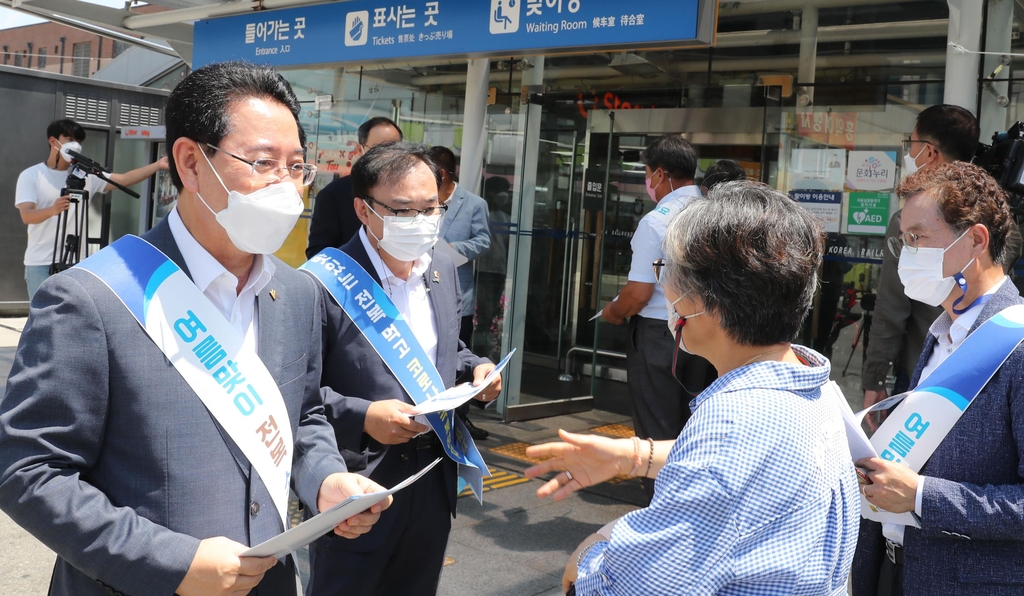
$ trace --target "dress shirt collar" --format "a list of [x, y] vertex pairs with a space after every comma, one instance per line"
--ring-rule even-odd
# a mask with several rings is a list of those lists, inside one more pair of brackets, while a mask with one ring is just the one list
[[[930, 333], [940, 340], [944, 340], [956, 347], [964, 341], [983, 310], [984, 303], [977, 303], [964, 313], [959, 315], [954, 322], [945, 310], [932, 324], [929, 329]], [[991, 295], [997, 292], [1008, 279], [1006, 276], [992, 287], [983, 295]]]
[[[204, 293], [214, 281], [224, 275], [228, 275], [233, 281], [233, 288], [237, 287], [238, 278], [230, 272], [199, 243], [184, 225], [175, 207], [167, 216], [171, 233], [188, 269], [194, 284]], [[256, 254], [249, 277], [242, 291], [251, 287], [255, 296], [269, 283], [275, 269], [272, 260]]]
[[385, 263], [375, 248], [370, 244], [365, 225], [360, 227], [359, 232], [359, 237], [365, 250], [374, 266], [382, 285], [388, 280], [392, 283], [404, 283], [415, 278], [423, 275], [428, 269], [432, 260], [431, 255], [432, 249], [420, 257], [414, 262], [412, 270], [408, 280], [403, 280], [395, 275]]

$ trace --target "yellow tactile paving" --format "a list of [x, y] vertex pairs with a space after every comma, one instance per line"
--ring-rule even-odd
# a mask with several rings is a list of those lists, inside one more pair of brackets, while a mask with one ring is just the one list
[[630, 426], [616, 423], [601, 426], [590, 429], [593, 432], [619, 437], [628, 438], [634, 436], [634, 429]]
[[[510, 472], [498, 470], [494, 468], [490, 468], [491, 476], [483, 478], [483, 492], [487, 492], [491, 490], [495, 490], [528, 482], [530, 479]], [[460, 497], [472, 495], [471, 489], [467, 486], [458, 496]]]
[[537, 458], [526, 456], [526, 450], [531, 444], [523, 442], [516, 442], [488, 449], [492, 452], [517, 459], [523, 461], [531, 463], [539, 463], [549, 458]]

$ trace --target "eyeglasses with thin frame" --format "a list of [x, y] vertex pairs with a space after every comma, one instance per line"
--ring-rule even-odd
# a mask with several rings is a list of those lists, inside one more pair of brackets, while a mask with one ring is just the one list
[[[887, 244], [890, 251], [895, 257], [899, 258], [903, 248], [906, 247], [908, 252], [912, 254], [916, 253], [919, 248], [919, 240], [923, 235], [906, 232], [896, 236], [887, 238]], [[974, 224], [967, 223], [963, 228], [965, 230]], [[954, 232], [959, 228], [954, 226]]]
[[902, 142], [904, 152], [910, 152], [910, 146], [915, 143], [922, 143], [931, 146], [935, 146], [930, 142], [923, 139], [903, 139]]
[[371, 202], [381, 206], [393, 215], [402, 218], [412, 218], [420, 215], [427, 216], [443, 215], [448, 209], [448, 204], [442, 204], [424, 209], [406, 208], [395, 209], [368, 195], [362, 199], [369, 203]]
[[296, 163], [285, 166], [279, 160], [267, 159], [258, 159], [251, 161], [233, 154], [214, 145], [203, 143], [208, 147], [244, 163], [251, 167], [251, 174], [254, 178], [258, 174], [262, 177], [269, 177], [284, 169], [290, 179], [296, 180], [301, 178], [303, 187], [311, 184], [315, 177], [317, 170], [316, 165], [305, 163]]

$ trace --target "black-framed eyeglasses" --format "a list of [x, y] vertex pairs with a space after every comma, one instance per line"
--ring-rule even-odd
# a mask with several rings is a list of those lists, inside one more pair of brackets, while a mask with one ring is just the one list
[[910, 146], [915, 143], [923, 143], [927, 145], [934, 146], [931, 142], [923, 139], [904, 139], [902, 141], [903, 149], [906, 153], [910, 151]]
[[427, 216], [443, 215], [448, 209], [448, 204], [442, 204], [424, 209], [406, 208], [395, 209], [370, 196], [362, 197], [364, 201], [371, 202], [381, 206], [396, 217], [405, 218], [412, 218], [420, 215]]
[[214, 145], [203, 143], [208, 147], [216, 151], [227, 155], [250, 166], [252, 176], [270, 177], [275, 175], [279, 171], [285, 171], [288, 177], [295, 181], [301, 179], [303, 186], [308, 186], [314, 180], [317, 170], [316, 165], [304, 163], [294, 163], [290, 165], [283, 165], [280, 160], [266, 159], [249, 160], [233, 154]]
[[659, 258], [652, 263], [653, 268], [656, 281], [658, 285], [663, 287], [662, 282], [661, 275], [664, 269], [665, 265], [665, 258]]

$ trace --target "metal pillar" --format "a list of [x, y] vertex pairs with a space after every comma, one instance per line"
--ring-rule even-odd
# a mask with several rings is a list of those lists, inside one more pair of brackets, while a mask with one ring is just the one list
[[[537, 173], [542, 106], [525, 103], [520, 106], [519, 129], [522, 134], [522, 150], [517, 152], [515, 171], [516, 178], [513, 190], [512, 221], [518, 224], [516, 231], [509, 239], [509, 259], [507, 269], [504, 322], [502, 338], [502, 353], [506, 353], [514, 347], [519, 350], [519, 355], [511, 360], [507, 368], [506, 383], [498, 405], [500, 413], [504, 416], [508, 407], [519, 405], [522, 371], [524, 336], [528, 297]], [[533, 60], [535, 66], [523, 73], [523, 87], [540, 86], [543, 81], [545, 57], [540, 55]]]
[[[961, 53], [948, 45], [945, 75], [944, 103], [961, 106], [973, 112], [977, 111], [979, 68], [979, 55], [970, 53]], [[947, 0], [949, 8], [948, 41], [957, 43], [970, 51], [980, 51], [981, 30], [984, 0]]]
[[[980, 134], [982, 142], [990, 142], [993, 133], [1005, 131], [1008, 125], [1007, 116], [1009, 86], [1007, 82], [992, 82], [983, 84], [980, 100]], [[1014, 0], [989, 0], [988, 5], [987, 27], [985, 39], [985, 51], [1010, 53], [1013, 22], [1013, 10]], [[994, 79], [1006, 79], [1010, 76], [1009, 57], [986, 55], [982, 57], [982, 77], [989, 77], [1003, 65]]]
[[461, 154], [460, 161], [460, 185], [470, 193], [481, 195], [482, 171], [487, 139], [486, 128], [488, 88], [489, 88], [490, 62], [487, 58], [469, 60], [467, 71]]
[[806, 98], [804, 105], [813, 105], [816, 59], [816, 53], [818, 38], [819, 8], [815, 5], [808, 5], [803, 8], [801, 16], [801, 30], [798, 75], [798, 85], [806, 86], [801, 88], [799, 97], [802, 99]]

